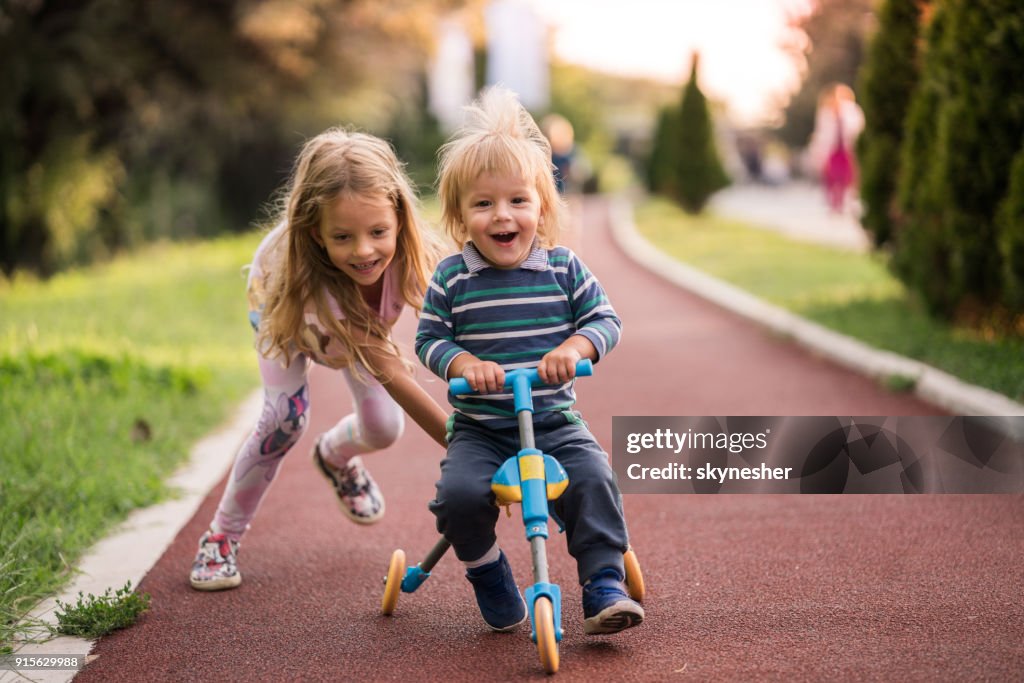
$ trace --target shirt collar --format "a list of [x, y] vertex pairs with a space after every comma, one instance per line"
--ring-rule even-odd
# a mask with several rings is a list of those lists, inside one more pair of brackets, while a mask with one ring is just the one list
[[[472, 241], [467, 241], [463, 247], [462, 256], [470, 273], [476, 273], [486, 268], [492, 267], [483, 257]], [[530, 253], [526, 259], [517, 268], [538, 271], [545, 271], [548, 267], [548, 258], [547, 251], [541, 247], [535, 241]]]

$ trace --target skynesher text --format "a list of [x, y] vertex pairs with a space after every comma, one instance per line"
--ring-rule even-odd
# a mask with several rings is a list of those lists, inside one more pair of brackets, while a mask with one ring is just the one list
[[714, 467], [708, 463], [696, 468], [678, 463], [671, 463], [663, 467], [644, 467], [636, 462], [627, 467], [627, 476], [632, 480], [710, 480], [722, 483], [732, 480], [785, 480], [790, 478], [793, 468], [771, 468], [763, 463], [758, 467]]

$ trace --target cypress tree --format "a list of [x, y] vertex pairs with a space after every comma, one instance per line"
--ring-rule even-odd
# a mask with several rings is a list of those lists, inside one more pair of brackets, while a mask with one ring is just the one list
[[982, 313], [1001, 298], [1002, 270], [995, 221], [996, 208], [1006, 195], [1012, 162], [1024, 133], [1024, 89], [1020, 84], [1020, 68], [1024, 61], [1024, 4], [1017, 0], [989, 0], [983, 3], [955, 0], [950, 3], [949, 44], [952, 65], [951, 92], [941, 109], [937, 133], [939, 142], [938, 167], [945, 231], [950, 239], [952, 271], [950, 298], [968, 314]]
[[1008, 195], [1012, 162], [1024, 135], [1024, 91], [1019, 84], [1019, 69], [1024, 60], [1024, 5], [1015, 0], [993, 0], [978, 4], [965, 0], [949, 0], [939, 3], [929, 30], [921, 81], [909, 109], [902, 152], [899, 184], [898, 217], [893, 264], [910, 289], [922, 294], [930, 310], [948, 317], [959, 315], [974, 321], [990, 315], [1006, 297], [1007, 272], [1003, 258], [1014, 239], [1006, 233], [1007, 218], [997, 221], [997, 209]]
[[939, 3], [927, 28], [920, 82], [910, 102], [901, 149], [897, 188], [897, 209], [894, 222], [893, 270], [911, 291], [920, 296], [929, 312], [938, 315], [947, 315], [952, 307], [946, 287], [952, 266], [949, 242], [943, 233], [942, 203], [937, 176], [938, 141], [936, 134], [939, 108], [949, 88], [949, 56], [944, 49], [948, 20], [948, 8]]
[[999, 246], [1001, 256], [1003, 260], [1003, 274], [1004, 302], [1018, 321], [1017, 328], [1019, 333], [1024, 333], [1020, 326], [1024, 323], [1024, 144], [1015, 156], [1011, 171], [1007, 194], [1001, 204], [998, 216]]
[[860, 73], [860, 99], [865, 115], [865, 128], [858, 139], [857, 148], [861, 168], [860, 181], [860, 195], [865, 207], [861, 222], [871, 235], [876, 246], [887, 244], [892, 236], [891, 216], [899, 167], [899, 151], [904, 133], [904, 123], [912, 94], [919, 78], [918, 44], [921, 21], [921, 4], [914, 0], [886, 0], [880, 11], [879, 28], [870, 43], [867, 60]]
[[676, 199], [687, 213], [700, 213], [708, 200], [716, 191], [728, 185], [729, 180], [723, 169], [716, 149], [713, 126], [706, 99], [697, 82], [698, 55], [694, 53], [690, 79], [683, 91], [679, 117], [678, 141], [676, 149]]
[[652, 141], [652, 145], [647, 167], [647, 178], [648, 188], [650, 192], [663, 195], [670, 198], [674, 198], [676, 194], [675, 165], [675, 158], [678, 147], [679, 112], [678, 107], [668, 106], [660, 110], [658, 120]]

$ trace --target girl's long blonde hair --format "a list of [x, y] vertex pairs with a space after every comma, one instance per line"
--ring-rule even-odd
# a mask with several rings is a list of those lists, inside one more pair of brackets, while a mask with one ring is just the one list
[[[418, 312], [439, 254], [436, 237], [423, 228], [417, 197], [401, 163], [388, 143], [368, 134], [333, 127], [305, 143], [296, 161], [279, 221], [287, 224], [278, 242], [269, 248], [264, 269], [268, 274], [266, 301], [258, 336], [258, 348], [270, 357], [282, 357], [287, 365], [298, 352], [325, 361], [316, 340], [302, 333], [306, 329], [304, 314], [311, 301], [324, 330], [345, 348], [348, 362], [337, 363], [343, 366], [357, 361], [378, 378], [381, 372], [360, 348], [372, 340], [381, 340], [389, 353], [402, 360], [401, 353], [389, 336], [390, 328], [366, 303], [353, 280], [334, 267], [325, 249], [313, 237], [320, 230], [323, 209], [344, 194], [386, 198], [395, 210], [399, 225], [396, 252], [390, 268], [398, 268], [401, 298]], [[337, 301], [347, 324], [343, 325], [330, 313], [329, 295]]]
[[460, 199], [471, 183], [482, 173], [493, 173], [518, 175], [533, 182], [540, 198], [542, 222], [538, 227], [537, 236], [542, 247], [551, 248], [556, 245], [560, 231], [559, 215], [562, 202], [555, 185], [550, 143], [513, 92], [501, 86], [493, 86], [485, 90], [466, 110], [466, 120], [440, 150], [438, 190], [442, 212], [442, 226], [460, 249], [467, 242], [468, 231], [462, 220]]

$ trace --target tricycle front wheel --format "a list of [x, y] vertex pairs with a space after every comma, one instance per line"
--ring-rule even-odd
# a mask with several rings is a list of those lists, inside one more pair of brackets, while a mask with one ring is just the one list
[[542, 666], [547, 673], [552, 674], [558, 672], [559, 662], [558, 645], [554, 628], [553, 606], [548, 598], [542, 596], [537, 599], [534, 605], [534, 612], [536, 640], [539, 655]]

